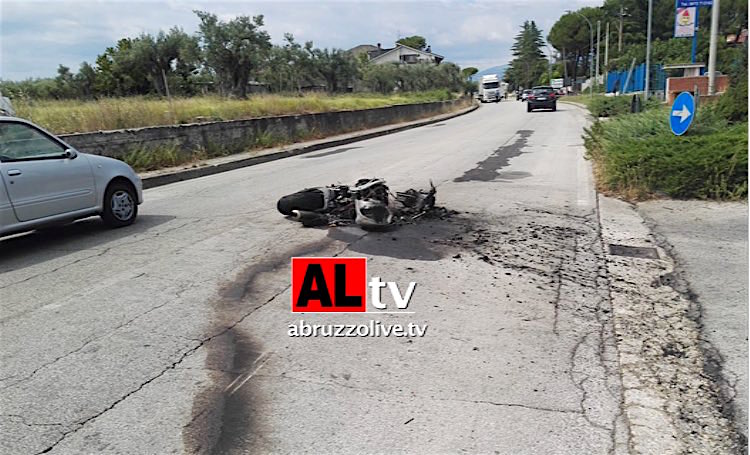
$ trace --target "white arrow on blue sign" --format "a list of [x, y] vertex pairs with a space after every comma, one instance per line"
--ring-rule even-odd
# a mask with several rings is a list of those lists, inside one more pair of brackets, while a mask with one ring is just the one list
[[693, 120], [695, 112], [695, 103], [692, 94], [688, 92], [682, 92], [676, 98], [672, 106], [669, 119], [670, 127], [673, 133], [678, 136], [683, 135], [691, 124]]

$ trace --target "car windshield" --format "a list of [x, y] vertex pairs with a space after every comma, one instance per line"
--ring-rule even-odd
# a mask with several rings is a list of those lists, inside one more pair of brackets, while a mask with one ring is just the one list
[[524, 90], [523, 93], [525, 94], [529, 94], [533, 91], [528, 89], [526, 90]]
[[486, 82], [488, 83], [484, 83], [483, 86], [486, 89], [494, 89], [499, 87], [499, 82]]
[[553, 92], [553, 89], [550, 87], [538, 87], [533, 89], [533, 93], [536, 95], [549, 94]]

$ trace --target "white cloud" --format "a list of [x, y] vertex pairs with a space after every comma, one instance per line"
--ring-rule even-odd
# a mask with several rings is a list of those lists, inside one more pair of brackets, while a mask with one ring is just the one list
[[199, 22], [192, 10], [211, 11], [225, 21], [239, 15], [264, 15], [266, 27], [274, 42], [281, 42], [285, 32], [290, 32], [301, 42], [312, 40], [316, 46], [347, 48], [364, 43], [390, 45], [400, 36], [419, 34], [425, 36], [435, 51], [460, 64], [483, 67], [507, 63], [513, 38], [523, 21], [532, 19], [546, 29], [567, 9], [600, 4], [602, 0], [507, 0], [485, 1], [387, 1], [371, 2], [331, 1], [261, 2], [244, 0], [215, 2], [195, 0], [191, 1], [157, 0], [136, 2], [114, 1], [34, 1], [0, 0], [0, 77], [8, 79], [52, 76], [60, 63], [75, 69], [85, 60], [91, 62], [107, 47], [115, 44], [118, 39], [168, 29], [176, 24], [189, 33], [197, 32]]

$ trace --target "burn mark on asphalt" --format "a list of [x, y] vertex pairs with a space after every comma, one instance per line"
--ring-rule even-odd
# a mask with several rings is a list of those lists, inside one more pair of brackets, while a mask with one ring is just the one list
[[495, 152], [483, 161], [478, 162], [476, 167], [467, 171], [460, 177], [455, 178], [453, 182], [483, 181], [485, 182], [492, 181], [498, 178], [509, 178], [507, 177], [501, 177], [499, 170], [507, 166], [511, 158], [519, 156], [523, 152], [533, 131], [529, 130], [517, 130], [518, 138], [512, 144], [500, 146]]
[[361, 230], [355, 226], [347, 226], [328, 229], [329, 238], [349, 243], [348, 251], [351, 251], [370, 256], [379, 256], [400, 259], [424, 261], [437, 261], [446, 255], [446, 249], [442, 244], [460, 229], [459, 222], [455, 223], [450, 219], [439, 219], [435, 220], [425, 220], [417, 223], [403, 225], [392, 231], [372, 232], [365, 236], [361, 236]]
[[324, 238], [275, 255], [267, 260], [251, 264], [220, 289], [218, 299], [212, 304], [213, 312], [208, 319], [212, 322], [211, 333], [204, 345], [206, 349], [205, 370], [209, 371], [210, 383], [194, 397], [191, 420], [183, 429], [183, 441], [188, 452], [198, 454], [227, 453], [236, 450], [246, 450], [248, 442], [254, 439], [251, 435], [257, 425], [257, 416], [253, 411], [254, 403], [258, 402], [257, 391], [248, 383], [239, 388], [229, 387], [238, 377], [249, 374], [264, 351], [262, 344], [240, 328], [240, 323], [257, 310], [270, 303], [287, 289], [287, 286], [264, 295], [261, 290], [269, 288], [259, 284], [264, 275], [276, 273], [289, 266], [291, 257], [315, 254], [331, 244], [334, 239]]
[[360, 146], [355, 146], [353, 147], [346, 147], [313, 155], [305, 155], [301, 158], [307, 159], [312, 158], [318, 158], [337, 154], [346, 152], [351, 150], [363, 148]]
[[251, 368], [261, 354], [261, 347], [238, 329], [235, 328], [213, 339], [205, 345], [208, 350], [205, 368], [210, 371], [211, 383], [193, 399], [193, 418], [183, 429], [183, 440], [189, 453], [199, 454], [222, 453], [231, 448], [236, 438], [241, 437], [256, 426], [251, 412], [248, 412], [249, 405], [256, 401], [253, 387], [244, 386], [239, 394], [228, 395], [227, 390], [232, 383]]

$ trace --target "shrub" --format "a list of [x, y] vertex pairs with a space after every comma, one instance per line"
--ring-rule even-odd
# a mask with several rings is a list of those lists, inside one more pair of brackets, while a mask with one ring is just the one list
[[[596, 96], [586, 103], [592, 115], [596, 117], [612, 117], [631, 113], [632, 95], [622, 95], [613, 97], [601, 96]], [[643, 110], [654, 108], [660, 104], [658, 100], [651, 99], [641, 104]]]
[[674, 136], [669, 129], [667, 119], [670, 111], [663, 109], [654, 109], [638, 114], [622, 116], [607, 122], [596, 122], [586, 132], [584, 139], [588, 156], [594, 160], [598, 186], [600, 190], [637, 200], [662, 194], [677, 198], [726, 199], [746, 198], [748, 188], [747, 123], [728, 125], [727, 120], [708, 107], [702, 107], [699, 111], [694, 124], [688, 134], [680, 137]]

